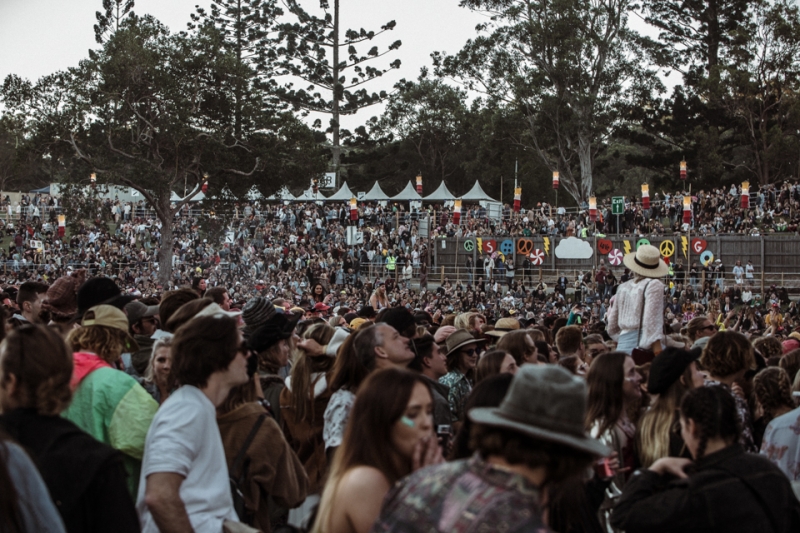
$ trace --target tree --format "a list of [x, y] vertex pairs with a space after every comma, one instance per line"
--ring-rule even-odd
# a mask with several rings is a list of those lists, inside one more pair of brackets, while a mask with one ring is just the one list
[[757, 3], [752, 6], [752, 18], [749, 24], [741, 29], [729, 48], [730, 61], [721, 71], [720, 77], [725, 87], [722, 97], [723, 106], [736, 121], [747, 156], [731, 162], [737, 167], [745, 169], [762, 185], [769, 184], [797, 162], [798, 132], [800, 128], [800, 101], [797, 94], [800, 81], [800, 13], [797, 7], [784, 0], [778, 0], [771, 3]]
[[234, 83], [234, 135], [241, 136], [244, 129], [249, 126], [242, 123], [249, 114], [243, 108], [254, 105], [276, 109], [280, 106], [275, 94], [277, 86], [275, 79], [278, 57], [275, 45], [277, 37], [276, 20], [282, 13], [275, 0], [213, 0], [209, 12], [198, 6], [196, 13], [192, 14], [189, 29], [194, 31], [200, 24], [209, 24], [221, 33], [224, 48], [232, 53], [237, 63], [237, 71], [246, 76], [237, 78]]
[[[159, 252], [159, 280], [164, 284], [170, 279], [173, 249], [173, 216], [200, 191], [205, 175], [211, 176], [209, 194], [220, 194], [224, 188], [241, 197], [257, 182], [264, 190], [319, 170], [320, 159], [302, 152], [314, 140], [309, 130], [290, 115], [284, 114], [257, 121], [261, 128], [245, 138], [233, 135], [233, 91], [231, 81], [242, 75], [235, 57], [225, 51], [220, 34], [206, 25], [194, 33], [172, 34], [153, 17], [128, 18], [103, 46], [77, 67], [45, 78], [34, 84], [11, 77], [5, 81], [2, 93], [4, 105], [17, 117], [23, 117], [47, 149], [47, 155], [58, 162], [65, 179], [86, 184], [89, 172], [97, 173], [98, 187], [102, 182], [136, 188], [154, 209], [162, 226]], [[180, 202], [170, 203], [171, 194], [184, 188], [186, 182], [192, 189]]]
[[[284, 0], [288, 10], [297, 18], [297, 22], [281, 24], [280, 33], [283, 45], [280, 51], [284, 58], [281, 64], [287, 73], [300, 79], [309, 84], [306, 88], [294, 89], [292, 83], [281, 91], [283, 98], [297, 108], [331, 115], [330, 126], [326, 131], [332, 134], [332, 166], [338, 177], [341, 155], [341, 137], [350, 134], [340, 128], [340, 115], [353, 114], [362, 109], [377, 103], [387, 96], [385, 91], [370, 94], [366, 89], [359, 87], [393, 69], [400, 68], [400, 59], [393, 60], [386, 68], [381, 69], [365, 64], [399, 48], [402, 43], [398, 39], [381, 52], [377, 46], [370, 48], [366, 54], [360, 54], [357, 49], [358, 45], [371, 41], [382, 34], [395, 28], [396, 23], [391, 21], [381, 27], [380, 31], [347, 29], [342, 40], [339, 16], [339, 0], [334, 0], [331, 13], [329, 0], [320, 0], [320, 6], [325, 14], [322, 18], [311, 15], [300, 6], [297, 0]], [[348, 72], [353, 72], [351, 79], [347, 80]], [[341, 58], [343, 50], [347, 55], [346, 59]]]
[[659, 86], [657, 79], [639, 65], [637, 36], [627, 26], [627, 14], [634, 4], [626, 0], [464, 0], [461, 5], [487, 14], [491, 21], [477, 27], [482, 35], [472, 40], [454, 57], [434, 53], [435, 73], [464, 81], [469, 89], [483, 92], [492, 98], [518, 108], [527, 121], [527, 133], [518, 140], [536, 153], [551, 170], [560, 172], [562, 186], [578, 202], [587, 201], [593, 190], [594, 159], [608, 136], [623, 119], [624, 98], [647, 97]]
[[417, 83], [402, 81], [396, 85], [396, 92], [388, 103], [380, 120], [375, 123], [373, 133], [381, 135], [387, 140], [402, 140], [412, 144], [422, 163], [426, 176], [437, 177], [444, 180], [453, 175], [459, 167], [462, 160], [462, 139], [466, 132], [467, 109], [465, 92], [448, 85], [438, 79], [432, 80], [423, 77]]
[[103, 0], [104, 13], [96, 12], [97, 23], [94, 27], [95, 37], [97, 43], [102, 44], [107, 33], [112, 33], [118, 30], [124, 20], [128, 17], [135, 17], [135, 13], [132, 10], [134, 6], [134, 0]]

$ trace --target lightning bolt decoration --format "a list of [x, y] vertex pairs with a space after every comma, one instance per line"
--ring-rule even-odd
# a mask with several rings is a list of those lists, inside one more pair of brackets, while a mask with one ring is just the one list
[[482, 238], [478, 237], [477, 239], [476, 237], [477, 249], [479, 253], [482, 253]]
[[624, 243], [624, 251], [626, 255], [631, 252], [631, 244], [629, 240], [625, 240]]
[[681, 237], [683, 256], [684, 254], [684, 258], [688, 258], [687, 252], [688, 250], [688, 239], [685, 235]]
[[548, 237], [544, 237], [543, 240], [545, 253], [548, 255], [549, 255], [550, 244], [550, 240]]

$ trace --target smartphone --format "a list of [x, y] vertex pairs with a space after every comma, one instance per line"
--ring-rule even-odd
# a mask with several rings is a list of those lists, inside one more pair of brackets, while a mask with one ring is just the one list
[[449, 441], [451, 437], [451, 426], [443, 424], [441, 425], [437, 425], [437, 435], [440, 439], [440, 442], [443, 450], [447, 450], [449, 446]]

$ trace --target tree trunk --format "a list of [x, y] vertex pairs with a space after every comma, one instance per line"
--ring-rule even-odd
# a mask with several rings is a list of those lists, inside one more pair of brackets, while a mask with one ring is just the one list
[[578, 134], [578, 152], [580, 168], [580, 184], [579, 188], [580, 194], [580, 198], [575, 198], [579, 205], [583, 202], [588, 200], [591, 195], [593, 184], [593, 172], [592, 149], [592, 143], [589, 134], [583, 133]]
[[333, 71], [332, 69], [333, 81], [332, 118], [331, 122], [333, 142], [332, 151], [332, 163], [337, 185], [339, 182], [338, 178], [340, 162], [340, 144], [339, 103], [342, 96], [342, 86], [339, 80], [339, 0], [334, 0], [334, 7], [333, 30]]
[[158, 205], [156, 211], [158, 217], [162, 224], [161, 235], [161, 240], [158, 252], [159, 265], [158, 274], [158, 281], [165, 289], [171, 279], [173, 251], [173, 214], [170, 207], [170, 195], [168, 190], [162, 198], [158, 198]]

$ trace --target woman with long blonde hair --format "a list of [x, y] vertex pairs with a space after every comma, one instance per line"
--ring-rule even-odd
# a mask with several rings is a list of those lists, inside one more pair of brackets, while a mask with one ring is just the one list
[[640, 461], [643, 468], [648, 468], [657, 460], [664, 457], [689, 457], [680, 433], [679, 414], [680, 402], [688, 391], [703, 385], [704, 375], [698, 370], [696, 362], [700, 355], [700, 349], [689, 351], [677, 348], [666, 348], [651, 364], [647, 387], [648, 392], [656, 397], [648, 411], [640, 419], [636, 437]]

